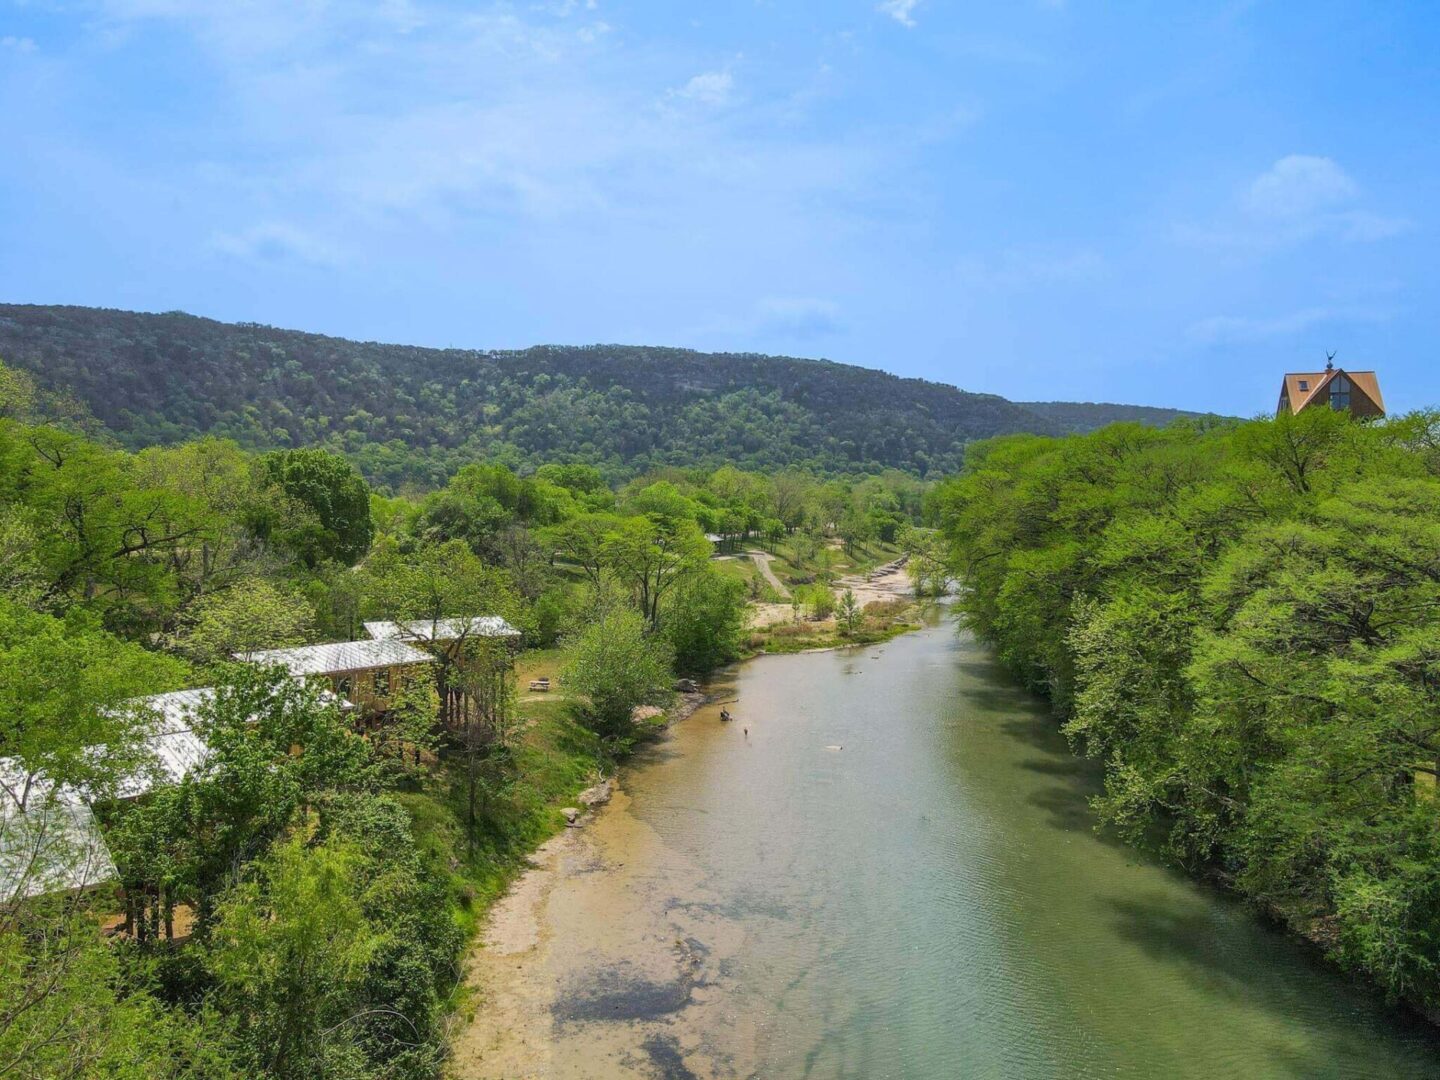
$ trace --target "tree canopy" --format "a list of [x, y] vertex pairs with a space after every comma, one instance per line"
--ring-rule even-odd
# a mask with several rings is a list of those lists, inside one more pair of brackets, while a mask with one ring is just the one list
[[1342, 963], [1367, 973], [1390, 992], [1430, 1006], [1440, 1000], [1434, 943], [1440, 939], [1440, 801], [1435, 798], [1440, 735], [1440, 476], [1432, 450], [1436, 419], [1426, 413], [1374, 425], [1320, 410], [1245, 424], [1181, 425], [1162, 431], [1124, 424], [1061, 440], [1015, 437], [978, 444], [961, 475], [934, 494], [968, 620], [1028, 684], [1050, 695], [1076, 748], [1105, 762], [1105, 795], [1097, 802], [1105, 818], [1137, 842], [1160, 829], [1167, 853], [1190, 868], [1214, 873], [1326, 946]]

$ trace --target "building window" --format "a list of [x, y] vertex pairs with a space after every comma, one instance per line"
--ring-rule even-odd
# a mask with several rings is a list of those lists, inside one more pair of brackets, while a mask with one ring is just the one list
[[1298, 389], [1301, 391], [1309, 391], [1308, 380], [1300, 379], [1302, 380], [1298, 380]]
[[1350, 407], [1350, 399], [1351, 383], [1345, 375], [1337, 375], [1331, 382], [1329, 390], [1331, 409], [1338, 411], [1348, 411]]
[[337, 679], [335, 683], [335, 691], [339, 696], [348, 700], [351, 698], [352, 686], [352, 681], [350, 677], [346, 676]]

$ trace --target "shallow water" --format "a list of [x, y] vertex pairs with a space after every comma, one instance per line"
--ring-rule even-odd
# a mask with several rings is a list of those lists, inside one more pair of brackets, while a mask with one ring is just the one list
[[1040, 702], [1012, 686], [981, 648], [946, 624], [863, 650], [758, 659], [735, 673], [731, 725], [704, 711], [678, 727], [624, 776], [625, 795], [576, 841], [543, 905], [544, 945], [515, 965], [514, 984], [495, 987], [496, 996], [530, 994], [512, 1016], [540, 1013], [537, 1056], [508, 1075], [846, 1077], [1440, 1077], [1440, 1044], [1427, 1026], [1387, 1009], [1237, 905], [1096, 834], [1086, 799], [1096, 790], [1094, 771], [1072, 757]]

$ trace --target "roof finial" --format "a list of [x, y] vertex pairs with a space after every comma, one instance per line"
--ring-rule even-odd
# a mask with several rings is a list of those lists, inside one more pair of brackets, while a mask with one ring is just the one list
[[1336, 355], [1336, 351], [1327, 351], [1327, 360], [1326, 371], [1329, 372], [1334, 370], [1334, 366], [1333, 361]]

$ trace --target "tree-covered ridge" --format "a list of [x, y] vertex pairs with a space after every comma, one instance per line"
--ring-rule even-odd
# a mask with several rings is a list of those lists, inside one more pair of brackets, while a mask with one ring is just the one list
[[874, 472], [894, 467], [923, 477], [957, 469], [967, 441], [1006, 433], [1058, 431], [1051, 421], [999, 397], [836, 363], [749, 354], [705, 354], [682, 349], [626, 346], [540, 347], [511, 352], [421, 348], [360, 342], [247, 324], [227, 324], [178, 313], [158, 315], [86, 308], [0, 305], [0, 359], [34, 373], [49, 390], [68, 389], [129, 448], [174, 444], [209, 433], [254, 449], [320, 446], [348, 455], [371, 481], [396, 489], [410, 483], [435, 488], [465, 462], [488, 460], [531, 469], [543, 462], [582, 461], [621, 477], [662, 465], [775, 469], [799, 466], [834, 473]]
[[1202, 414], [1177, 409], [1109, 403], [1048, 401], [1032, 402], [1017, 403], [1055, 424], [1065, 434], [1083, 434], [1114, 423], [1125, 422], [1141, 423], [1153, 426], [1164, 426], [1181, 419], [1198, 419]]
[[973, 446], [964, 472], [936, 495], [970, 622], [1028, 684], [1050, 695], [1076, 748], [1106, 764], [1102, 816], [1134, 840], [1162, 835], [1167, 853], [1192, 869], [1214, 874], [1320, 943], [1345, 967], [1365, 972], [1389, 992], [1433, 1008], [1440, 1003], [1440, 765], [1440, 417], [1419, 414], [1376, 425], [1317, 410], [1272, 421], [1152, 429], [1124, 424], [1060, 440], [1016, 436]]

